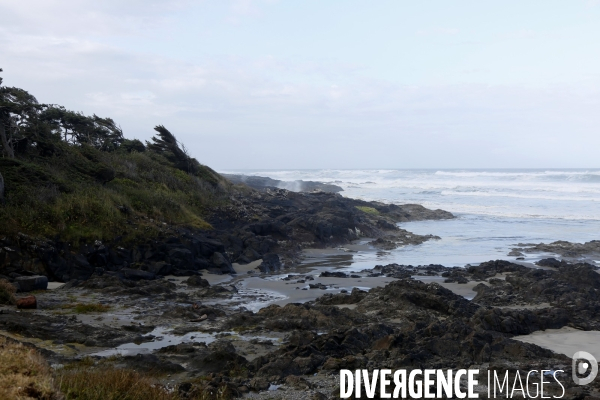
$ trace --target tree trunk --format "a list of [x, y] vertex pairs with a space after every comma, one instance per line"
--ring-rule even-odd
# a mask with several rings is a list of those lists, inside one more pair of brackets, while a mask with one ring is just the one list
[[14, 152], [8, 141], [6, 134], [4, 121], [0, 121], [0, 138], [2, 146], [4, 150], [4, 151], [9, 158], [14, 158]]
[[0, 174], [0, 204], [4, 202], [4, 179], [1, 173]]

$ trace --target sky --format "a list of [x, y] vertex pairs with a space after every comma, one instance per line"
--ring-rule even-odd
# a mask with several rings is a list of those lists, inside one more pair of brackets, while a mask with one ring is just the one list
[[0, 66], [5, 85], [24, 88], [44, 103], [59, 104], [76, 111], [115, 119], [128, 137], [149, 140], [158, 124], [165, 125], [200, 162], [222, 171], [246, 169], [491, 168], [600, 168], [600, 0], [484, 1], [226, 0], [138, 0], [116, 1], [0, 0]]

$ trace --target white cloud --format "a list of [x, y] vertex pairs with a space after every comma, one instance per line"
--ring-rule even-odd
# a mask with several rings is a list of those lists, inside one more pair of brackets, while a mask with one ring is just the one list
[[3, 17], [2, 28], [13, 33], [32, 35], [40, 34], [47, 35], [57, 35], [77, 37], [79, 35], [110, 35], [108, 36], [139, 34], [143, 32], [149, 33], [159, 27], [172, 22], [171, 14], [182, 9], [192, 2], [188, 0], [129, 0], [125, 1], [113, 0], [94, 1], [90, 0], [67, 1], [57, 0], [4, 0], [0, 5], [0, 13]]
[[[600, 145], [597, 129], [600, 124], [598, 78], [592, 77], [582, 85], [558, 86], [548, 89], [479, 85], [436, 85], [410, 86], [365, 77], [364, 66], [340, 62], [284, 58], [275, 56], [206, 56], [199, 62], [185, 61], [159, 54], [131, 52], [96, 39], [95, 35], [152, 35], [156, 25], [169, 26], [171, 12], [177, 12], [186, 3], [154, 0], [140, 8], [141, 0], [130, 3], [81, 1], [68, 3], [53, 1], [18, 2], [10, 0], [0, 4], [0, 12], [10, 16], [10, 22], [0, 27], [0, 66], [4, 68], [5, 83], [29, 89], [40, 101], [61, 104], [71, 109], [113, 117], [123, 128], [127, 136], [147, 139], [153, 134], [152, 127], [160, 123], [169, 127], [200, 161], [218, 168], [288, 168], [416, 167], [439, 166], [443, 167], [580, 166], [597, 165], [594, 149]], [[257, 16], [263, 3], [233, 3], [231, 12], [240, 18]], [[419, 33], [423, 35], [458, 35], [459, 29], [435, 28]], [[27, 13], [37, 5], [39, 13]]]
[[452, 36], [456, 35], [461, 32], [460, 31], [459, 29], [455, 28], [449, 28], [435, 27], [437, 28], [423, 29], [419, 30], [415, 33], [420, 36]]

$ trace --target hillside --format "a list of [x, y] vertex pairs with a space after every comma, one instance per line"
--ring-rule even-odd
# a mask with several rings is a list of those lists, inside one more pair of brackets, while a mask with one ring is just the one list
[[0, 86], [0, 130], [1, 144], [0, 173], [3, 178], [3, 188], [0, 192], [3, 204], [0, 208], [0, 235], [12, 235], [18, 232], [61, 239], [73, 243], [100, 240], [112, 240], [119, 236], [126, 240], [155, 235], [162, 230], [162, 224], [193, 227], [205, 229], [211, 226], [204, 220], [208, 210], [221, 202], [232, 185], [212, 170], [189, 156], [171, 133], [163, 126], [156, 126], [157, 135], [148, 143], [126, 139], [118, 125], [111, 119], [84, 115], [55, 105], [41, 104], [28, 92], [19, 88]]

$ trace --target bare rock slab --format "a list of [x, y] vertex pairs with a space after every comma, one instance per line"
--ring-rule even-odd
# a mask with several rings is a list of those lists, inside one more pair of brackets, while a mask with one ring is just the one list
[[17, 277], [14, 282], [18, 284], [18, 292], [28, 292], [36, 290], [46, 290], [48, 286], [48, 277], [39, 275], [41, 276], [25, 276]]

